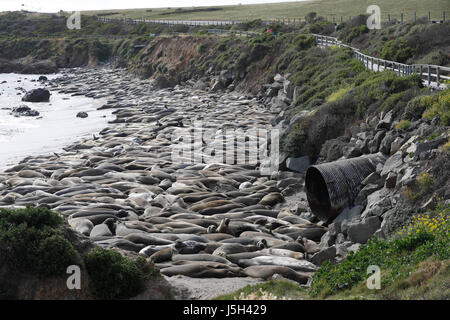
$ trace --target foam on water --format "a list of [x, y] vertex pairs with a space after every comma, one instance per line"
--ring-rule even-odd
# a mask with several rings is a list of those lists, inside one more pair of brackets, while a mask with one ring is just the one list
[[[32, 156], [60, 151], [63, 147], [84, 137], [97, 133], [107, 126], [107, 121], [112, 119], [111, 111], [105, 110], [95, 110], [105, 103], [106, 99], [95, 99], [79, 96], [73, 96], [52, 91], [49, 103], [30, 103], [21, 101], [25, 91], [37, 88], [42, 88], [46, 86], [36, 81], [39, 75], [0, 74], [0, 170], [17, 163], [26, 156]], [[21, 105], [26, 105], [35, 110], [39, 111], [42, 118], [32, 117], [16, 117], [11, 114], [11, 109]], [[83, 119], [77, 118], [76, 114], [82, 111], [87, 112], [90, 117]], [[50, 79], [54, 79], [60, 75], [46, 75]]]

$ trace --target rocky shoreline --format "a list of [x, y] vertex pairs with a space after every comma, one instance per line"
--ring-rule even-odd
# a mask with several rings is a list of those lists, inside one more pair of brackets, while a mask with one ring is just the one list
[[[305, 172], [277, 171], [269, 175], [261, 175], [260, 164], [229, 164], [173, 161], [174, 145], [182, 146], [186, 141], [176, 130], [195, 135], [196, 121], [217, 135], [223, 129], [238, 129], [248, 132], [255, 128], [270, 130], [281, 112], [279, 103], [274, 109], [272, 99], [260, 100], [231, 91], [213, 92], [182, 86], [154, 91], [152, 80], [140, 80], [120, 69], [75, 69], [68, 75], [51, 81], [47, 87], [50, 91], [96, 98], [107, 98], [108, 102], [100, 108], [111, 109], [116, 117], [99, 135], [68, 146], [63, 153], [27, 158], [0, 174], [0, 206], [11, 208], [29, 205], [44, 206], [61, 213], [72, 227], [99, 246], [142, 254], [154, 263], [169, 282], [175, 284], [200, 278], [243, 278], [229, 289], [234, 290], [251, 282], [274, 278], [289, 279], [308, 287], [312, 275], [325, 260], [342, 260], [350, 251], [355, 251], [373, 234], [384, 237], [393, 221], [384, 217], [392, 215], [399, 197], [398, 189], [412, 182], [420, 168], [414, 169], [414, 161], [430, 159], [432, 154], [449, 137], [446, 132], [429, 146], [422, 145], [411, 132], [395, 131], [395, 120], [388, 114], [352, 129], [348, 141], [335, 140], [325, 144], [322, 153], [324, 159], [351, 158], [364, 153], [388, 153], [387, 162], [365, 181], [355, 206], [342, 213], [339, 221], [329, 225], [319, 220], [310, 212], [304, 186]], [[182, 298], [211, 298], [214, 294], [200, 294], [197, 287], [196, 293], [178, 294]], [[418, 130], [431, 130], [432, 124], [416, 123]], [[217, 295], [226, 293], [218, 283]], [[205, 141], [201, 140], [200, 151], [205, 149]], [[416, 152], [411, 158], [413, 147]]]

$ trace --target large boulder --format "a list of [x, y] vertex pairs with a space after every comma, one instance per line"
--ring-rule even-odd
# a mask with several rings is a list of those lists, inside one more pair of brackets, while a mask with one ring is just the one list
[[23, 96], [22, 101], [31, 102], [48, 102], [50, 97], [50, 93], [48, 90], [40, 88], [29, 91], [29, 92], [26, 93], [24, 97]]
[[333, 261], [337, 253], [336, 248], [335, 246], [331, 246], [316, 253], [311, 257], [311, 262], [318, 266], [322, 265], [325, 261]]
[[360, 222], [354, 222], [349, 224], [348, 228], [347, 233], [349, 240], [355, 243], [362, 243], [362, 244], [366, 243], [370, 236], [374, 234], [378, 230], [381, 225], [381, 220], [377, 217], [369, 217]]
[[291, 170], [294, 171], [302, 173], [306, 171], [310, 165], [310, 161], [309, 156], [302, 156], [304, 157], [294, 158], [288, 158], [286, 161], [286, 167]]

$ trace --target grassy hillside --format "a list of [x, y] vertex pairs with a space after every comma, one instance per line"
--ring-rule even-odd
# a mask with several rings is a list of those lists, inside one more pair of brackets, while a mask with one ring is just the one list
[[[138, 18], [145, 17], [151, 19], [169, 19], [204, 20], [208, 19], [223, 20], [247, 20], [260, 19], [297, 18], [302, 17], [303, 20], [305, 15], [310, 12], [316, 12], [330, 20], [334, 14], [338, 20], [342, 16], [348, 20], [349, 15], [353, 17], [359, 14], [365, 14], [368, 6], [374, 4], [374, 1], [364, 0], [314, 0], [310, 1], [286, 2], [266, 4], [211, 7], [160, 8], [156, 9], [134, 9], [122, 10], [90, 11], [82, 12], [85, 14], [101, 14], [106, 16], [115, 17]], [[432, 19], [442, 19], [442, 11], [447, 11], [447, 16], [450, 16], [450, 2], [447, 0], [431, 0], [427, 1], [413, 0], [400, 0], [396, 1], [380, 0], [375, 3], [381, 8], [382, 19], [386, 21], [389, 13], [392, 18], [400, 19], [400, 14], [404, 13], [406, 19], [412, 19], [415, 11], [418, 17], [427, 15], [430, 10]]]
[[[427, 214], [419, 214], [413, 217], [410, 223], [389, 240], [378, 240], [374, 238], [368, 243], [363, 245], [356, 254], [351, 254], [342, 262], [338, 264], [324, 263], [314, 276], [311, 288], [306, 290], [294, 284], [281, 281], [272, 281], [252, 286], [247, 286], [233, 293], [215, 298], [221, 300], [247, 299], [251, 300], [270, 299], [291, 299], [295, 300], [314, 299], [385, 299], [389, 300], [426, 299], [448, 300], [450, 296], [450, 250], [448, 233], [450, 226], [449, 214], [450, 206], [442, 204]], [[369, 265], [378, 265], [381, 270], [381, 285], [379, 290], [371, 290], [367, 288], [366, 283], [368, 276], [366, 272]]]

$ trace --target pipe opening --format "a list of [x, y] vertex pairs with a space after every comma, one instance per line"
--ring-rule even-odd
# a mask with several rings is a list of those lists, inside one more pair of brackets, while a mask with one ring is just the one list
[[307, 199], [311, 210], [319, 219], [323, 220], [327, 220], [329, 217], [331, 209], [331, 204], [329, 195], [327, 185], [322, 175], [319, 170], [314, 167], [309, 167], [306, 173], [305, 182], [307, 193]]

